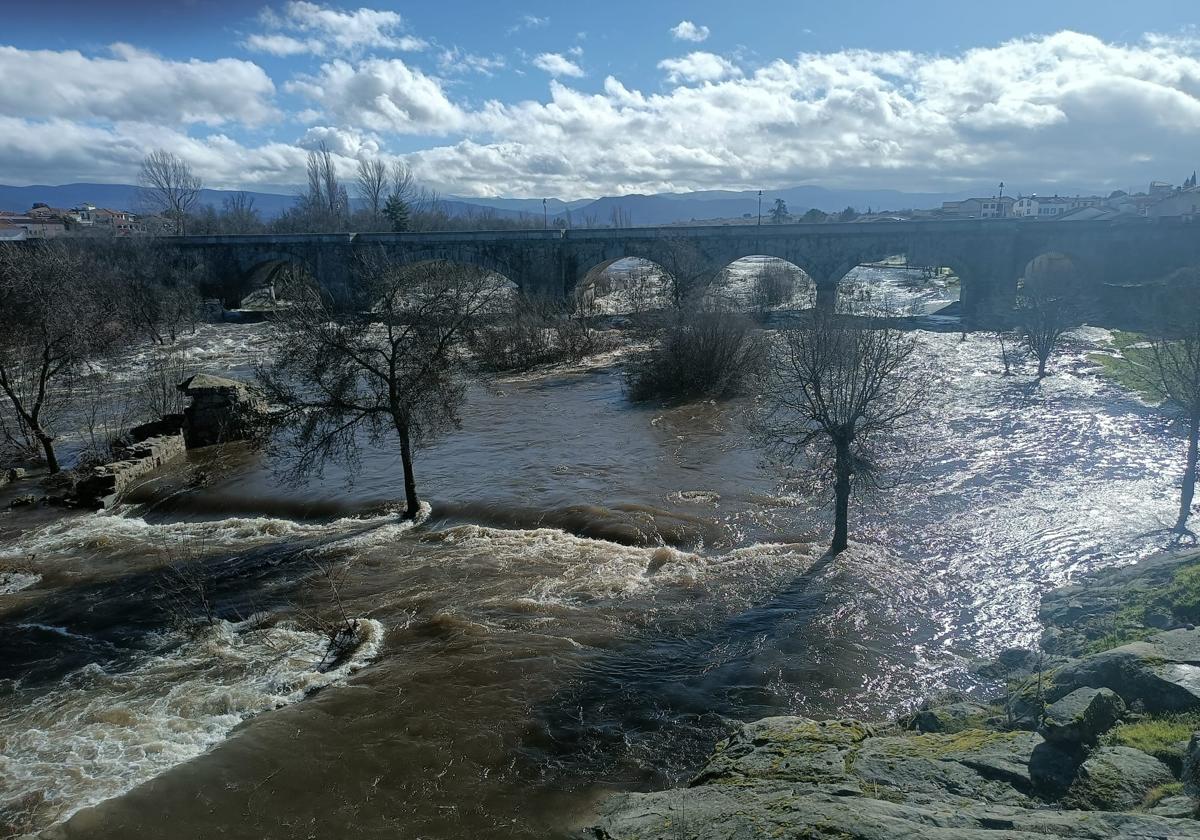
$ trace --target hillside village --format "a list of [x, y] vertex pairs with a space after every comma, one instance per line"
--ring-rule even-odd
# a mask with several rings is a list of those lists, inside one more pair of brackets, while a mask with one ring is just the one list
[[[767, 213], [758, 215], [747, 213], [738, 218], [680, 219], [671, 224], [766, 224], [962, 219], [1022, 219], [1045, 221], [1125, 220], [1139, 218], [1193, 218], [1200, 210], [1200, 190], [1195, 172], [1178, 186], [1162, 181], [1152, 181], [1144, 191], [1134, 193], [1118, 190], [1107, 195], [1004, 195], [1002, 190], [996, 195], [943, 202], [940, 207], [928, 209], [879, 210], [850, 208], [830, 214], [814, 207], [801, 214], [791, 214], [782, 198], [775, 200]], [[38, 201], [27, 211], [0, 210], [0, 242], [72, 236], [118, 237], [168, 235], [177, 232], [176, 222], [166, 216], [103, 208], [87, 202], [65, 210]], [[572, 227], [570, 213], [550, 220], [549, 227]], [[630, 227], [617, 212], [606, 226]], [[530, 215], [529, 226], [541, 227], [542, 218]], [[489, 208], [481, 207], [484, 224], [489, 217]]]

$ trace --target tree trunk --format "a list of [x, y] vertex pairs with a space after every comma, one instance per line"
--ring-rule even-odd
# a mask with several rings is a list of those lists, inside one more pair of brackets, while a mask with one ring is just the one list
[[61, 470], [55, 453], [53, 447], [53, 441], [49, 436], [43, 435], [37, 435], [42, 446], [48, 468], [50, 474], [57, 474]]
[[406, 504], [405, 518], [415, 519], [419, 511], [419, 500], [417, 496], [412, 460], [412, 453], [408, 427], [406, 423], [398, 421], [396, 425], [401, 445], [401, 454], [403, 467]]
[[1047, 358], [1039, 356], [1037, 378], [1039, 380], [1043, 379], [1046, 375]]
[[848, 508], [850, 493], [852, 468], [849, 443], [840, 441], [836, 443], [835, 480], [835, 524], [831, 552], [836, 554], [846, 549], [848, 541]]
[[1186, 532], [1186, 523], [1189, 518], [1195, 490], [1197, 462], [1200, 457], [1200, 415], [1194, 415], [1189, 422], [1189, 431], [1186, 467], [1182, 484], [1180, 506], [1178, 518], [1173, 530], [1180, 533]]

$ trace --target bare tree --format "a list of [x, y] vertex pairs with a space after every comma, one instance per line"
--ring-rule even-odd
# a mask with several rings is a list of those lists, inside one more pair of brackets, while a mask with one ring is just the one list
[[789, 462], [808, 455], [820, 469], [820, 474], [832, 478], [835, 504], [835, 520], [831, 551], [836, 554], [846, 548], [848, 541], [848, 508], [853, 485], [875, 483], [878, 473], [871, 447], [877, 439], [890, 433], [918, 411], [925, 395], [918, 378], [906, 375], [904, 369], [915, 349], [915, 338], [900, 331], [884, 317], [854, 317], [816, 309], [807, 324], [780, 332], [764, 378], [759, 429], [769, 447]]
[[177, 249], [167, 248], [152, 240], [121, 243], [121, 250], [112, 254], [112, 264], [118, 268], [119, 276], [114, 283], [115, 298], [111, 301], [132, 333], [141, 333], [158, 345], [173, 344], [185, 328], [195, 329], [200, 314], [201, 302], [198, 288], [204, 277], [203, 264], [196, 256], [182, 253]]
[[1163, 290], [1156, 296], [1152, 326], [1154, 334], [1151, 341], [1150, 366], [1153, 390], [1163, 399], [1163, 408], [1176, 415], [1186, 428], [1187, 449], [1178, 516], [1172, 531], [1181, 536], [1194, 536], [1187, 527], [1195, 494], [1197, 466], [1200, 459], [1200, 268], [1180, 269], [1166, 279]]
[[503, 289], [503, 279], [477, 268], [449, 263], [403, 265], [381, 250], [363, 255], [356, 264], [358, 303], [349, 313], [340, 310], [325, 296], [310, 288], [278, 316], [274, 350], [270, 363], [259, 367], [258, 375], [267, 398], [282, 408], [277, 418], [287, 436], [284, 445], [295, 448], [294, 477], [319, 469], [328, 459], [356, 460], [359, 449], [359, 430], [376, 442], [393, 432], [398, 440], [404, 473], [406, 517], [416, 517], [419, 507], [413, 465], [413, 448], [459, 422], [457, 412], [465, 397], [460, 347], [480, 315], [490, 310]]
[[66, 242], [51, 240], [29, 247], [11, 245], [0, 247], [0, 381], [0, 391], [15, 416], [15, 424], [39, 445], [51, 474], [61, 469], [54, 447], [57, 435], [55, 425], [70, 400], [73, 380], [90, 358], [110, 346], [118, 336], [105, 290], [106, 278], [97, 272], [82, 249]]
[[359, 198], [365, 203], [368, 211], [374, 221], [378, 222], [389, 194], [390, 181], [388, 165], [381, 160], [363, 158], [358, 161], [357, 174], [355, 184]]
[[1077, 277], [1068, 260], [1055, 258], [1051, 254], [1032, 263], [1018, 290], [1016, 311], [1018, 326], [1027, 349], [1038, 361], [1037, 376], [1039, 380], [1046, 376], [1048, 360], [1060, 345], [1065, 334], [1081, 323], [1082, 315]]
[[199, 196], [202, 185], [200, 178], [194, 174], [189, 164], [176, 154], [163, 149], [158, 149], [148, 154], [143, 160], [139, 176], [143, 204], [147, 205], [155, 212], [172, 219], [176, 225], [176, 233], [184, 234], [187, 216]]
[[330, 232], [344, 229], [349, 215], [349, 202], [348, 195], [337, 174], [335, 161], [331, 152], [325, 144], [321, 143], [318, 149], [309, 151], [307, 161], [307, 189], [299, 202], [308, 230]]
[[403, 161], [397, 160], [392, 163], [388, 187], [390, 196], [395, 196], [410, 206], [415, 202], [419, 188], [414, 174], [410, 166]]
[[661, 247], [656, 254], [659, 264], [663, 270], [672, 306], [678, 311], [698, 304], [707, 288], [717, 274], [710, 262], [701, 252], [693, 241], [681, 236], [668, 236], [662, 240]]
[[222, 212], [218, 219], [218, 225], [223, 232], [234, 234], [247, 234], [261, 232], [263, 228], [263, 224], [254, 205], [254, 197], [243, 191], [238, 191], [223, 199], [223, 205]]

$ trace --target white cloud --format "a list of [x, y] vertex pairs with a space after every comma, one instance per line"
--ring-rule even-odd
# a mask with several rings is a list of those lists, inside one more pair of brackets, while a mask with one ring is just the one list
[[396, 12], [363, 8], [352, 11], [345, 11], [302, 0], [289, 0], [280, 13], [266, 7], [258, 18], [268, 32], [250, 35], [242, 42], [245, 48], [281, 56], [309, 53], [316, 55], [354, 53], [364, 49], [384, 49], [404, 51], [419, 51], [428, 47], [427, 41], [403, 32], [403, 18]]
[[472, 72], [487, 76], [491, 76], [506, 66], [506, 59], [500, 54], [489, 56], [474, 54], [455, 47], [442, 50], [438, 56], [438, 66], [443, 74], [458, 74]]
[[515, 23], [507, 29], [507, 34], [512, 35], [525, 30], [546, 27], [550, 21], [550, 17], [540, 17], [535, 15], [525, 14]]
[[577, 64], [559, 53], [541, 53], [532, 60], [534, 66], [555, 77], [565, 76], [578, 78], [585, 75], [583, 69]]
[[658, 68], [667, 71], [669, 82], [714, 82], [723, 79], [741, 75], [740, 69], [721, 56], [712, 53], [696, 51], [681, 57], [664, 60], [658, 63]]
[[[543, 99], [470, 106], [447, 96], [445, 82], [397, 59], [331, 60], [285, 89], [304, 98], [306, 133], [292, 144], [231, 137], [228, 129], [204, 136], [197, 123], [258, 120], [271, 109], [271, 83], [253, 63], [231, 62], [237, 84], [202, 85], [179, 68], [200, 67], [204, 79], [219, 62], [169, 62], [132, 51], [137, 68], [100, 66], [73, 53], [19, 53], [20, 60], [38, 67], [36, 97], [9, 83], [0, 90], [0, 182], [130, 180], [144, 151], [162, 144], [186, 156], [209, 183], [233, 186], [302, 182], [305, 148], [324, 139], [348, 168], [359, 153], [389, 154], [389, 138], [397, 134], [449, 137], [405, 156], [431, 187], [462, 194], [575, 196], [819, 182], [827, 185], [932, 190], [1006, 181], [1011, 189], [1041, 192], [1061, 185], [1123, 188], [1155, 178], [1178, 179], [1194, 170], [1195, 134], [1200, 121], [1200, 42], [1183, 38], [1149, 38], [1130, 44], [1109, 43], [1085, 34], [1061, 32], [938, 57], [893, 50], [809, 53], [740, 71], [706, 59], [667, 59], [662, 70], [678, 79], [665, 90], [637, 90], [609, 76], [599, 90], [585, 92], [553, 79]], [[10, 48], [0, 51], [0, 70], [6, 80], [25, 72]]]
[[255, 63], [236, 59], [172, 61], [125, 44], [113, 44], [105, 57], [89, 57], [77, 51], [24, 50], [0, 45], [0, 113], [36, 118], [62, 117], [75, 119], [126, 120], [150, 119], [214, 125], [230, 122], [258, 125], [274, 118], [277, 113], [272, 103], [275, 87], [268, 75]]
[[317, 54], [324, 51], [324, 45], [319, 40], [313, 39], [301, 40], [287, 35], [277, 34], [254, 34], [247, 37], [243, 43], [248, 49], [281, 57], [310, 53]]
[[332, 126], [313, 126], [297, 141], [297, 145], [306, 150], [318, 149], [323, 145], [334, 154], [349, 158], [357, 158], [363, 156], [375, 156], [381, 153], [381, 143], [376, 135], [355, 130]]
[[699, 26], [688, 20], [683, 20], [678, 24], [671, 28], [670, 32], [675, 40], [694, 42], [697, 43], [705, 41], [710, 36], [710, 31], [709, 27], [702, 25]]
[[284, 87], [289, 92], [301, 95], [318, 104], [326, 117], [349, 127], [364, 127], [370, 130], [423, 134], [441, 134], [460, 128], [465, 120], [464, 112], [447, 98], [440, 81], [398, 59], [371, 59], [354, 64], [338, 59], [322, 65], [318, 74], [299, 76]]

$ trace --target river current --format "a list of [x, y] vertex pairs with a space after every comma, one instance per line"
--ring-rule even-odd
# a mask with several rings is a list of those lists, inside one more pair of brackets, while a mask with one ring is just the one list
[[[888, 486], [853, 503], [851, 549], [831, 561], [823, 556], [831, 510], [803, 474], [766, 461], [747, 428], [748, 401], [667, 408], [630, 407], [616, 360], [473, 385], [460, 429], [421, 451], [416, 465], [426, 516], [414, 527], [392, 512], [400, 487], [398, 453], [384, 445], [299, 487], [281, 484], [272, 456], [237, 446], [191, 455], [185, 472], [149, 485], [108, 514], [20, 512], [0, 515], [0, 821], [12, 833], [49, 826], [68, 837], [546, 837], [564, 832], [610, 790], [664, 786], [687, 778], [733, 722], [774, 714], [887, 716], [941, 689], [987, 690], [970, 666], [1004, 648], [1035, 643], [1039, 594], [1092, 568], [1132, 562], [1162, 548], [1182, 465], [1182, 445], [1156, 412], [1100, 377], [1087, 355], [1107, 348], [1105, 330], [1080, 329], [1040, 384], [1027, 366], [1004, 378], [994, 336], [920, 329], [919, 367], [933, 395], [927, 415], [901, 435]], [[205, 326], [188, 353], [205, 370], [245, 375], [269, 326]], [[197, 568], [218, 616], [200, 632], [172, 621], [161, 570], [165, 561]], [[331, 668], [312, 617], [340, 611], [360, 620], [354, 648]], [[861, 283], [893, 289], [930, 312], [948, 301], [946, 289], [922, 287], [904, 272], [859, 269]]]

